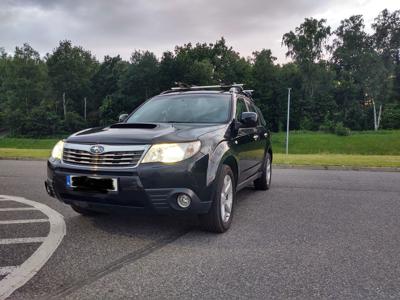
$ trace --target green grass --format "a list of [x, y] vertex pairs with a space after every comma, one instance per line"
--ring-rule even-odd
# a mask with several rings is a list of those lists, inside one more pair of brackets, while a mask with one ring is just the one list
[[291, 154], [287, 155], [278, 153], [274, 155], [274, 164], [287, 165], [310, 166], [328, 166], [361, 167], [381, 167], [400, 168], [400, 156], [380, 155], [357, 155], [335, 154]]
[[0, 148], [5, 148], [26, 149], [52, 149], [54, 145], [58, 142], [59, 139], [42, 139], [20, 138], [0, 138]]
[[[371, 131], [359, 132], [355, 132], [348, 136], [338, 136], [333, 134], [329, 134], [317, 132], [308, 132], [294, 131], [290, 133], [289, 146], [289, 154], [322, 154], [326, 153], [337, 154], [385, 155], [400, 155], [400, 130], [383, 130], [376, 132]], [[51, 149], [59, 139], [40, 139], [18, 138], [0, 138], [0, 148], [33, 149]], [[275, 153], [285, 153], [285, 132], [272, 133], [272, 137], [273, 149]]]
[[[371, 131], [359, 132], [355, 132], [348, 136], [338, 136], [333, 134], [329, 134], [317, 132], [290, 132], [289, 139], [289, 154], [321, 154], [325, 153], [338, 154], [350, 154], [373, 155], [400, 155], [400, 130], [383, 130], [376, 132]], [[272, 134], [273, 149], [275, 153], [285, 153], [285, 133], [281, 132]]]
[[28, 158], [39, 159], [47, 159], [50, 155], [51, 150], [49, 149], [25, 149], [5, 148], [0, 148], [0, 158], [11, 158], [9, 159], [18, 158], [25, 158], [30, 159]]

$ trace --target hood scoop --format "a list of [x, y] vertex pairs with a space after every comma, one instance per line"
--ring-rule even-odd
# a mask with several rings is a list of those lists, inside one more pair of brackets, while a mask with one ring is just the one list
[[157, 125], [156, 124], [142, 123], [118, 123], [110, 126], [109, 128], [116, 128], [120, 129], [124, 128], [135, 129], [153, 129], [157, 127]]

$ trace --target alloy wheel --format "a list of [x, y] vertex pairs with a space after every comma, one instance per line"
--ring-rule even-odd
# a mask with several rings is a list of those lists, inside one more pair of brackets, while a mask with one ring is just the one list
[[220, 196], [221, 206], [221, 216], [224, 223], [228, 222], [230, 218], [232, 212], [233, 198], [233, 184], [231, 176], [227, 174], [228, 175], [225, 175], [221, 192], [221, 198]]

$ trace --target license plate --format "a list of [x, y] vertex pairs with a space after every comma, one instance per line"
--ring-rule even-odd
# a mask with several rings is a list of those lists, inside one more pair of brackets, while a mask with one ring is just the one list
[[86, 176], [66, 175], [66, 186], [72, 188], [83, 190], [92, 191], [106, 192], [110, 191], [114, 192], [118, 191], [118, 182], [117, 178], [110, 178], [98, 177]]

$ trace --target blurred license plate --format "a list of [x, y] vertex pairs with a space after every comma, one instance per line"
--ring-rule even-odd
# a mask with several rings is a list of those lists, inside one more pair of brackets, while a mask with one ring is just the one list
[[66, 175], [66, 183], [67, 187], [69, 187], [83, 190], [94, 191], [100, 191], [104, 192], [109, 191], [118, 191], [118, 182], [117, 178], [110, 178], [98, 177], [84, 176]]

